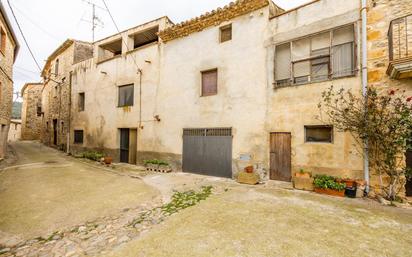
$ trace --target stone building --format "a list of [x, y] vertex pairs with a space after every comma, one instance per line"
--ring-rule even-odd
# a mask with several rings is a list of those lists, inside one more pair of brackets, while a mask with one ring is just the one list
[[[369, 0], [368, 3], [368, 63], [368, 84], [379, 89], [385, 94], [391, 89], [395, 89], [406, 90], [407, 96], [412, 96], [412, 2], [403, 0]], [[406, 188], [407, 195], [412, 196], [412, 181], [407, 181]], [[411, 168], [412, 164], [412, 153], [407, 152], [407, 163]], [[379, 184], [376, 176], [371, 182], [374, 184]]]
[[19, 49], [19, 45], [15, 34], [6, 13], [4, 6], [0, 2], [0, 159], [4, 158], [6, 152], [7, 142], [12, 109], [13, 93], [13, 65]]
[[182, 23], [174, 25], [165, 17], [112, 36], [94, 43], [94, 57], [73, 66], [71, 150], [97, 149], [114, 157], [116, 161], [134, 163], [153, 158], [166, 160], [176, 168], [185, 171], [218, 176], [233, 177], [247, 165], [254, 165], [264, 178], [290, 181], [293, 173], [303, 168], [311, 172], [362, 178], [362, 158], [352, 146], [353, 140], [349, 134], [334, 130], [332, 126], [319, 122], [317, 105], [320, 100], [321, 92], [331, 86], [349, 88], [360, 91], [361, 83], [359, 72], [359, 0], [344, 1], [328, 0], [315, 1], [295, 9], [284, 11], [268, 0], [246, 0], [237, 2]]
[[23, 99], [22, 110], [22, 117], [21, 140], [40, 140], [40, 135], [42, 123], [42, 107], [41, 103], [42, 99], [43, 83], [26, 83], [23, 87], [21, 91], [21, 95]]
[[66, 149], [68, 137], [68, 131], [70, 119], [70, 110], [71, 100], [70, 96], [71, 86], [71, 73], [73, 65], [91, 57], [93, 52], [91, 44], [89, 43], [76, 40], [68, 39], [53, 52], [48, 58], [41, 74], [44, 80], [44, 84], [42, 92], [42, 123], [40, 135], [40, 139], [44, 144], [58, 148], [62, 150]]
[[[290, 181], [294, 173], [302, 169], [318, 174], [328, 174], [342, 177], [363, 178], [363, 158], [350, 134], [338, 131], [332, 125], [323, 123], [317, 106], [321, 99], [321, 93], [330, 87], [350, 89], [354, 92], [361, 92], [361, 37], [360, 0], [316, 0], [287, 11], [266, 0], [242, 0], [179, 24], [174, 24], [165, 16], [84, 46], [88, 54], [73, 62], [74, 40], [68, 40], [50, 56], [43, 72], [46, 81], [42, 96], [42, 141], [50, 145], [63, 146], [73, 153], [89, 150], [101, 151], [120, 162], [139, 163], [146, 159], [161, 159], [170, 163], [176, 170], [227, 177], [236, 177], [238, 172], [248, 165], [253, 165], [264, 179]], [[368, 67], [369, 86], [377, 86], [383, 89], [398, 87], [411, 91], [410, 54], [412, 46], [409, 40], [412, 19], [407, 16], [412, 10], [401, 1], [376, 0], [368, 2]], [[65, 58], [69, 59], [61, 72], [58, 67]], [[405, 35], [401, 39], [391, 38], [396, 35]], [[394, 46], [403, 46], [397, 51]]]
[[10, 127], [8, 137], [8, 142], [13, 142], [21, 140], [21, 120], [18, 120], [12, 119], [10, 123]]

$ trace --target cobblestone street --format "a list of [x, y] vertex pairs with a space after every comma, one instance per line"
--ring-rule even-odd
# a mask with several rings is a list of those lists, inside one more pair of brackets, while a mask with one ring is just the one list
[[[240, 185], [231, 180], [181, 173], [166, 174], [148, 173], [138, 167], [127, 165], [108, 167], [92, 162], [69, 157], [62, 153], [33, 142], [20, 142], [13, 145], [18, 161], [0, 172], [0, 256], [203, 256], [299, 256], [303, 252], [308, 256], [410, 256], [412, 241], [412, 211], [408, 209], [382, 206], [371, 200], [328, 197], [294, 190], [286, 183], [269, 183], [257, 186]], [[203, 186], [212, 186], [212, 196], [194, 206], [170, 215], [161, 210], [170, 200], [175, 191], [199, 190]]]

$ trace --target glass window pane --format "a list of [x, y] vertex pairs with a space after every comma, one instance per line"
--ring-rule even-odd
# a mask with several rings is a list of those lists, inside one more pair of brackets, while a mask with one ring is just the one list
[[332, 45], [334, 45], [334, 46], [351, 42], [355, 41], [354, 40], [354, 26], [352, 25], [337, 29], [333, 31], [333, 36]]
[[128, 106], [133, 106], [134, 102], [134, 85], [126, 85], [128, 86], [123, 86], [119, 87], [119, 96], [118, 105], [119, 107]]
[[343, 44], [336, 46], [335, 45], [332, 49], [332, 68], [333, 76], [334, 78], [353, 75], [354, 73], [354, 50], [353, 43], [345, 43], [347, 44]]
[[330, 126], [305, 126], [305, 141], [308, 142], [327, 142], [331, 143], [333, 138], [333, 128]]
[[305, 38], [303, 39], [302, 39], [292, 42], [292, 60], [294, 61], [303, 59], [311, 57], [310, 56], [310, 38]]
[[315, 50], [323, 49], [331, 47], [330, 46], [330, 32], [326, 32], [312, 37], [311, 40], [311, 45], [312, 51]]
[[275, 70], [275, 74], [276, 80], [280, 80], [289, 79], [290, 77], [290, 68], [291, 58], [290, 47], [290, 43], [289, 43], [277, 46], [276, 47]]

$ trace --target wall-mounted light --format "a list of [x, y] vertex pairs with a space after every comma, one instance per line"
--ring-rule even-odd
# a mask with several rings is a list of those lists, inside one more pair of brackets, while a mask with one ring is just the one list
[[161, 120], [159, 115], [155, 115], [154, 117], [157, 122], [160, 122]]
[[149, 60], [145, 60], [145, 62], [151, 64], [151, 61]]
[[107, 72], [104, 71], [100, 71], [102, 74], [107, 75]]

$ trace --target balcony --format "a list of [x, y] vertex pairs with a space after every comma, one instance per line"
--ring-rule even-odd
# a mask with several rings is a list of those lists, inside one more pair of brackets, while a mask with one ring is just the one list
[[387, 73], [392, 79], [401, 79], [412, 78], [412, 14], [407, 16], [396, 19], [391, 21], [389, 30], [388, 34], [389, 42], [389, 63]]

